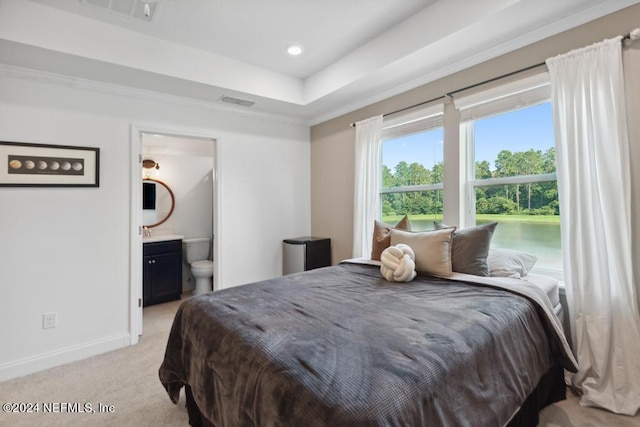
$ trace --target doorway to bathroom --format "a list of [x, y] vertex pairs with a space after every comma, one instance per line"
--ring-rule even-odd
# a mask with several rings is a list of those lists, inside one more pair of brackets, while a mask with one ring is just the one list
[[[215, 242], [216, 182], [216, 138], [209, 135], [183, 131], [133, 127], [132, 132], [132, 152], [134, 159], [132, 167], [132, 225], [137, 224], [132, 228], [131, 267], [132, 294], [131, 299], [131, 337], [133, 345], [144, 330], [143, 304], [144, 297], [143, 286], [143, 243], [149, 239], [178, 238], [190, 239], [199, 238], [211, 238], [211, 245], [209, 259], [215, 259], [216, 246]], [[195, 282], [187, 262], [182, 262], [180, 283], [176, 285], [183, 296], [189, 296], [195, 287]], [[153, 211], [144, 209], [145, 198], [149, 201], [150, 195], [145, 195], [142, 183], [158, 183], [155, 196], [156, 207]], [[217, 276], [215, 262], [213, 279]]]

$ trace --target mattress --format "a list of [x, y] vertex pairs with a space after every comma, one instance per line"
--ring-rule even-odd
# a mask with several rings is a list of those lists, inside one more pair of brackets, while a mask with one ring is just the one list
[[[514, 280], [522, 280], [535, 285], [543, 290], [549, 299], [557, 316], [562, 310], [559, 297], [559, 284], [558, 280], [549, 276], [531, 273], [530, 273], [520, 279], [496, 277], [491, 277], [491, 281], [504, 284]], [[377, 261], [364, 258], [353, 259], [345, 260], [344, 262], [364, 264], [377, 266], [381, 265], [380, 261]], [[456, 276], [462, 277], [469, 281], [473, 281], [480, 276], [472, 276], [464, 274], [455, 273]]]
[[473, 282], [493, 284], [502, 286], [506, 288], [517, 287], [519, 283], [533, 285], [543, 291], [549, 300], [556, 316], [562, 324], [564, 320], [563, 308], [559, 296], [559, 283], [557, 279], [543, 275], [530, 273], [522, 278], [492, 277], [471, 276], [466, 274], [453, 273], [452, 278], [456, 278]]
[[408, 284], [384, 281], [377, 266], [344, 263], [338, 266], [326, 267], [197, 296], [183, 303], [175, 317], [159, 376], [172, 401], [177, 404], [182, 386], [188, 386], [197, 407], [206, 420], [217, 426], [262, 425], [302, 425], [323, 427], [333, 425], [416, 425], [505, 426], [532, 393], [541, 377], [556, 365], [575, 372], [575, 362], [550, 302], [540, 287], [519, 279], [480, 277], [456, 273], [447, 279], [421, 275]]
[[560, 304], [559, 293], [559, 283], [557, 279], [547, 276], [536, 274], [529, 273], [521, 279], [538, 286], [545, 292], [549, 299], [554, 308]]

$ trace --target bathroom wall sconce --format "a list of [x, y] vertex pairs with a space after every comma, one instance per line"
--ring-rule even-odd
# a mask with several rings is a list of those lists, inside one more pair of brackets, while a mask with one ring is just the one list
[[148, 170], [145, 172], [145, 176], [148, 177], [151, 175], [151, 169], [155, 169], [155, 175], [159, 177], [159, 168], [160, 170], [159, 164], [153, 160], [149, 159], [144, 159], [142, 162], [142, 167]]

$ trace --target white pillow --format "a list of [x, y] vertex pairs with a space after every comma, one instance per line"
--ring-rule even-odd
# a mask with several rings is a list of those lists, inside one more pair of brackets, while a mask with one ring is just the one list
[[537, 261], [537, 257], [534, 255], [514, 250], [497, 248], [493, 249], [489, 250], [487, 261], [489, 268], [489, 275], [495, 277], [503, 277], [520, 278], [526, 276], [533, 267]]
[[433, 275], [446, 277], [451, 276], [452, 272], [451, 252], [452, 240], [455, 228], [447, 228], [439, 230], [422, 232], [408, 232], [395, 229], [391, 229], [391, 247], [400, 244], [405, 244], [411, 247], [415, 254], [415, 261], [416, 271], [420, 273], [428, 273]]
[[404, 282], [408, 282], [414, 279], [416, 275], [415, 268], [415, 255], [412, 249], [407, 245], [403, 244], [399, 244], [396, 246], [390, 246], [383, 251], [381, 255], [381, 265], [380, 270], [382, 275], [387, 281]]

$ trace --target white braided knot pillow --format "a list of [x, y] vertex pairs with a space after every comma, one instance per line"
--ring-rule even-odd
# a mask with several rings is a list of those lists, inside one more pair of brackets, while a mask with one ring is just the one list
[[415, 255], [411, 247], [405, 244], [400, 244], [388, 247], [381, 253], [381, 262], [382, 264], [380, 268], [381, 273], [386, 280], [398, 282], [408, 282], [414, 279], [416, 275], [415, 268]]

